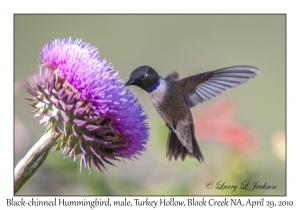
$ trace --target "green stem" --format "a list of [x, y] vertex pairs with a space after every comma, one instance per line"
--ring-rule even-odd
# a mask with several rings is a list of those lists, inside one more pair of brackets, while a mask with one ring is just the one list
[[43, 135], [40, 139], [28, 152], [23, 159], [19, 162], [15, 168], [14, 181], [14, 193], [16, 193], [33, 175], [40, 167], [43, 164], [47, 157], [52, 147], [55, 143], [58, 138], [59, 135], [58, 135], [51, 131], [51, 129]]
[[20, 188], [21, 190], [21, 188], [32, 176], [40, 167], [43, 164], [47, 157], [51, 149], [50, 149], [46, 151], [37, 161], [29, 170], [29, 171], [21, 181], [17, 187], [16, 185], [16, 188], [14, 192], [15, 194]]

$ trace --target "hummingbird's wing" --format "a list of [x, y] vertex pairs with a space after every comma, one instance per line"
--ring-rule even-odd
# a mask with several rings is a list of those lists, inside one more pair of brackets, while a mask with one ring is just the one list
[[173, 71], [172, 72], [168, 74], [165, 78], [165, 80], [174, 81], [178, 80], [179, 78], [179, 74], [177, 73], [179, 72]]
[[256, 67], [250, 66], [233, 66], [211, 71], [204, 72], [199, 74], [184, 78], [178, 81], [179, 85], [183, 92], [185, 102], [189, 107], [193, 107], [200, 103], [208, 100], [224, 91], [228, 88], [232, 88], [237, 86], [243, 83], [245, 83], [251, 78], [255, 78], [260, 71]]

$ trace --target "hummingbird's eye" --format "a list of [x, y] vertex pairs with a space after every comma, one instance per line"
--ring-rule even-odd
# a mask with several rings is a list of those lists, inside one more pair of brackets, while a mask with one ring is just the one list
[[147, 75], [148, 74], [144, 73], [139, 77], [142, 79], [144, 79]]

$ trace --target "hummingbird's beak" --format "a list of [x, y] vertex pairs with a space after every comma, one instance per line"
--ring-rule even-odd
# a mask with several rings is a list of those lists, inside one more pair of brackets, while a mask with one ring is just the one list
[[133, 84], [135, 82], [132, 80], [130, 81], [129, 79], [125, 84], [125, 86], [128, 86]]

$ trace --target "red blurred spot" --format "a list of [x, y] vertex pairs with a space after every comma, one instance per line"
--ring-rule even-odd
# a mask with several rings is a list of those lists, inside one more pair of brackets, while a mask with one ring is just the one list
[[237, 106], [232, 101], [228, 100], [222, 100], [210, 107], [202, 110], [199, 115], [194, 117], [195, 131], [198, 140], [202, 141], [205, 140], [210, 140], [218, 142], [221, 142], [242, 153], [250, 153], [256, 151], [258, 148], [258, 140], [256, 134], [252, 131], [244, 127], [241, 123], [234, 119], [237, 112]]

